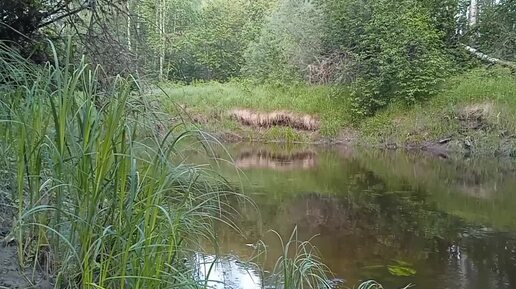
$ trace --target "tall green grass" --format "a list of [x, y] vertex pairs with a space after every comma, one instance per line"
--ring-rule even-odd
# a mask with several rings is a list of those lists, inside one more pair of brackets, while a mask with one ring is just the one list
[[322, 261], [316, 248], [311, 244], [310, 240], [303, 241], [298, 238], [298, 234], [297, 227], [295, 227], [288, 239], [284, 240], [280, 234], [275, 231], [272, 231], [277, 237], [283, 250], [281, 256], [277, 259], [267, 283], [274, 288], [294, 289], [313, 288], [333, 288], [330, 279], [331, 271]]
[[212, 223], [216, 220], [224, 220], [225, 200], [232, 194], [223, 179], [214, 177], [202, 168], [172, 161], [178, 152], [178, 144], [194, 133], [177, 129], [168, 131], [165, 137], [155, 136], [143, 139], [153, 128], [147, 126], [150, 115], [145, 113], [145, 102], [131, 93], [132, 82], [117, 78], [108, 95], [97, 86], [98, 69], [88, 66], [83, 58], [78, 64], [73, 64], [70, 44], [63, 61], [54, 50], [54, 63], [43, 68], [29, 65], [13, 51], [2, 47], [0, 57], [2, 105], [2, 145], [13, 158], [13, 198], [16, 202], [18, 211], [10, 239], [17, 242], [20, 266], [33, 266], [34, 270], [44, 271], [53, 277], [57, 288], [197, 288], [201, 286], [194, 278], [182, 259], [189, 256], [189, 249], [200, 239], [213, 239]]
[[[7, 172], [1, 174], [11, 181], [11, 198], [15, 203], [17, 213], [11, 233], [5, 240], [17, 244], [20, 266], [48, 274], [57, 288], [206, 288], [207, 280], [195, 280], [193, 265], [186, 261], [194, 255], [193, 250], [208, 240], [217, 243], [213, 228], [215, 222], [224, 222], [231, 227], [231, 201], [242, 196], [235, 193], [224, 179], [202, 166], [188, 165], [183, 162], [181, 151], [198, 142], [209, 151], [211, 146], [203, 140], [205, 134], [186, 130], [182, 123], [160, 133], [155, 132], [156, 111], [142, 98], [130, 90], [134, 83], [118, 77], [109, 89], [98, 87], [99, 69], [88, 65], [83, 57], [74, 65], [70, 41], [63, 58], [50, 42], [54, 57], [53, 64], [40, 67], [29, 64], [14, 51], [0, 44], [0, 93], [2, 97], [0, 105], [0, 147]], [[290, 240], [287, 244], [285, 255], [278, 262], [279, 275], [284, 277], [286, 288], [303, 288], [304, 284], [326, 284], [324, 267], [307, 243]], [[293, 260], [288, 253], [292, 246], [297, 246]]]
[[[381, 284], [374, 280], [368, 280], [363, 282], [358, 285], [357, 289], [384, 289], [384, 288]], [[415, 286], [413, 284], [409, 284], [400, 289], [407, 289]]]

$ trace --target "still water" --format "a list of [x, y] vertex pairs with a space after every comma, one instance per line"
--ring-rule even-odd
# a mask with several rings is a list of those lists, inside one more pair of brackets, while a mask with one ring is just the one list
[[[282, 249], [279, 240], [270, 230], [274, 230], [287, 239], [296, 226], [299, 239], [310, 239], [336, 278], [344, 281], [344, 287], [352, 288], [361, 280], [374, 279], [383, 284], [385, 288], [400, 288], [408, 284], [421, 289], [449, 288], [490, 289], [516, 288], [516, 165], [507, 160], [458, 158], [446, 159], [415, 153], [354, 149], [345, 147], [271, 146], [229, 145], [226, 152], [218, 152], [218, 157], [229, 160], [233, 165], [218, 161], [217, 170], [254, 201], [256, 206], [241, 201], [235, 204], [238, 214], [234, 221], [240, 229], [240, 234], [225, 226], [220, 226], [218, 252], [209, 249], [197, 256], [201, 278], [209, 274], [212, 288], [256, 289], [266, 285], [263, 277], [271, 270]], [[267, 258], [258, 266], [249, 265], [260, 239], [267, 245]], [[215, 260], [215, 252], [226, 257]], [[400, 275], [399, 266], [404, 268]]]

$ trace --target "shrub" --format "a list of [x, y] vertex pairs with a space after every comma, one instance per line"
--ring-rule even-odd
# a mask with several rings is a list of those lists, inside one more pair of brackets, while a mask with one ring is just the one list
[[390, 103], [398, 101], [410, 104], [428, 97], [437, 92], [439, 83], [443, 80], [449, 67], [449, 61], [444, 48], [442, 33], [435, 27], [429, 10], [418, 1], [412, 0], [393, 1], [383, 0], [376, 1], [362, 0], [341, 1], [326, 1], [325, 11], [334, 21], [327, 26], [326, 45], [332, 49], [338, 48], [350, 51], [355, 54], [357, 63], [354, 68], [358, 77], [354, 85], [353, 94], [354, 112], [356, 116], [367, 116]]

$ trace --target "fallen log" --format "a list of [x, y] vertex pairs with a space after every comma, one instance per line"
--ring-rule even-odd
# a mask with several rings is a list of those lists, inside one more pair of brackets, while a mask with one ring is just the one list
[[467, 45], [463, 45], [464, 48], [472, 54], [476, 56], [478, 58], [484, 61], [486, 61], [490, 63], [497, 64], [511, 68], [516, 69], [516, 63], [492, 57], [486, 54], [481, 52], [477, 49]]

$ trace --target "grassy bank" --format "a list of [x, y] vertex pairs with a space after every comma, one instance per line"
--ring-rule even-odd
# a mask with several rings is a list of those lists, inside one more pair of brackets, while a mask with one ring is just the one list
[[[185, 86], [167, 84], [162, 87], [168, 97], [164, 100], [168, 111], [175, 111], [177, 104], [191, 116], [193, 121], [210, 131], [227, 135], [238, 135], [237, 139], [275, 141], [298, 141], [345, 140], [366, 143], [370, 145], [388, 145], [392, 147], [420, 146], [425, 144], [442, 142], [445, 150], [476, 150], [481, 151], [496, 150], [503, 154], [510, 153], [516, 134], [516, 77], [507, 69], [495, 67], [471, 70], [447, 80], [439, 94], [428, 101], [411, 106], [395, 104], [379, 112], [375, 116], [360, 120], [353, 120], [351, 112], [350, 90], [345, 87], [311, 86], [298, 84], [290, 86], [262, 85], [235, 81], [223, 84], [217, 83], [201, 83]], [[244, 108], [260, 112], [289, 111], [296, 113], [313, 115], [320, 119], [320, 129], [316, 132], [308, 132], [280, 126], [265, 128], [250, 127], [239, 123], [229, 117], [228, 111], [236, 108]]]
[[[245, 139], [252, 140], [275, 140], [280, 139], [292, 141], [307, 141], [321, 137], [335, 137], [351, 120], [349, 112], [350, 105], [348, 97], [340, 97], [349, 94], [346, 87], [308, 86], [300, 84], [289, 86], [267, 85], [258, 85], [248, 82], [240, 82], [235, 81], [222, 84], [213, 82], [207, 83], [200, 83], [186, 86], [167, 84], [162, 87], [167, 96], [164, 101], [169, 112], [176, 112], [176, 105], [180, 105], [192, 118], [196, 122], [211, 132], [235, 134]], [[234, 120], [230, 119], [228, 112], [236, 108], [245, 109], [250, 109], [261, 112], [270, 112], [284, 110], [302, 114], [316, 115], [320, 120], [320, 129], [316, 134], [310, 133], [303, 133], [287, 127], [274, 127], [267, 129], [255, 129], [243, 126]], [[152, 94], [159, 94], [156, 89]]]
[[424, 103], [409, 108], [401, 105], [394, 105], [372, 117], [364, 120], [358, 126], [364, 141], [371, 143], [394, 144], [401, 146], [408, 146], [441, 141], [446, 149], [478, 152], [482, 153], [513, 154], [516, 147], [516, 76], [506, 69], [496, 68], [489, 69], [477, 69], [449, 79], [440, 94]]

